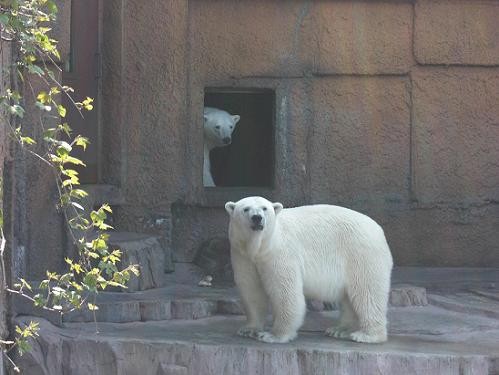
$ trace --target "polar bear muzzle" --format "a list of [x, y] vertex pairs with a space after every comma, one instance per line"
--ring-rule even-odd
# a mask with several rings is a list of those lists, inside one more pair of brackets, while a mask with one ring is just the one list
[[257, 214], [251, 216], [251, 220], [252, 224], [251, 226], [252, 230], [257, 231], [262, 231], [264, 228], [263, 222], [263, 218], [261, 215]]

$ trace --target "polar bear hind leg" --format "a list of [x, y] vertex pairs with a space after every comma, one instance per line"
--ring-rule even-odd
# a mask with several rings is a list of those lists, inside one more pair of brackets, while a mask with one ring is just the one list
[[361, 277], [355, 280], [353, 284], [348, 288], [347, 293], [352, 307], [358, 319], [358, 329], [350, 334], [350, 338], [354, 341], [366, 343], [379, 343], [387, 341], [387, 322], [386, 318], [389, 289], [389, 280], [370, 278]]
[[356, 331], [358, 328], [358, 320], [356, 314], [351, 305], [349, 298], [345, 294], [340, 302], [340, 315], [339, 320], [337, 324], [325, 330], [325, 335], [337, 338], [350, 338], [352, 332]]

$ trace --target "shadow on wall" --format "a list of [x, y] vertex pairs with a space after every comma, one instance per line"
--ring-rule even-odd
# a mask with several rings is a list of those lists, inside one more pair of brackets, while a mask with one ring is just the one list
[[275, 93], [271, 90], [258, 89], [252, 90], [246, 89], [242, 90], [228, 89], [205, 89], [204, 106], [213, 107], [224, 110], [232, 114], [239, 114], [241, 118], [232, 135], [232, 144], [226, 147], [213, 148], [210, 155], [212, 175], [216, 186], [225, 187], [272, 187], [274, 174], [274, 155]]

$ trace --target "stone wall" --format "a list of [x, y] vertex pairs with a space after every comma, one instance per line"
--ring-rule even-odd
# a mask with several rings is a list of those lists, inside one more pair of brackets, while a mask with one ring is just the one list
[[[397, 265], [444, 266], [499, 266], [499, 161], [499, 53], [499, 1], [448, 0], [384, 1], [205, 1], [201, 0], [179, 1], [107, 0], [102, 3], [102, 122], [104, 183], [116, 185], [122, 198], [114, 208], [114, 224], [118, 229], [159, 234], [178, 262], [191, 262], [202, 243], [211, 238], [226, 237], [227, 221], [222, 203], [248, 195], [261, 194], [290, 206], [311, 203], [327, 203], [344, 205], [369, 214], [384, 226]], [[209, 190], [202, 187], [202, 115], [204, 87], [269, 88], [276, 91], [274, 188], [222, 188]], [[60, 254], [54, 241], [47, 245], [34, 234], [27, 250], [29, 259], [40, 253], [44, 258], [34, 275]], [[30, 226], [33, 233], [44, 233], [45, 223]], [[40, 217], [46, 208], [42, 206], [34, 215]]]
[[[244, 2], [216, 1], [189, 1], [189, 42], [185, 50], [189, 58], [188, 107], [190, 131], [196, 137], [186, 145], [195, 159], [189, 159], [189, 180], [195, 182], [193, 191], [181, 198], [174, 215], [174, 249], [179, 261], [190, 261], [202, 240], [210, 236], [224, 235], [227, 221], [222, 210], [209, 207], [220, 204], [224, 195], [204, 191], [199, 181], [202, 94], [204, 86], [265, 87], [275, 88], [277, 97], [276, 188], [262, 193], [289, 205], [308, 203], [330, 203], [348, 206], [371, 215], [384, 226], [397, 264], [435, 266], [499, 266], [498, 235], [497, 231], [499, 170], [497, 140], [499, 136], [499, 30], [496, 26], [499, 15], [499, 1], [368, 1], [288, 2], [268, 1]], [[226, 198], [235, 198], [237, 192], [225, 192]], [[244, 190], [239, 195], [254, 194], [260, 191]]]

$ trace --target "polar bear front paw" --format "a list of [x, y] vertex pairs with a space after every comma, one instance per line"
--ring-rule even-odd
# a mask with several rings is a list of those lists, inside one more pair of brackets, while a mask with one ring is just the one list
[[352, 333], [351, 332], [350, 338], [354, 341], [362, 343], [382, 343], [386, 341], [387, 341], [387, 336], [385, 332], [375, 333], [369, 333], [361, 331], [357, 331]]
[[261, 331], [262, 332], [258, 332], [255, 338], [260, 341], [268, 343], [286, 343], [292, 340], [295, 337], [286, 336], [278, 337], [269, 332]]
[[260, 330], [254, 327], [246, 326], [242, 326], [237, 332], [238, 335], [244, 337], [256, 338], [258, 333], [262, 330]]

